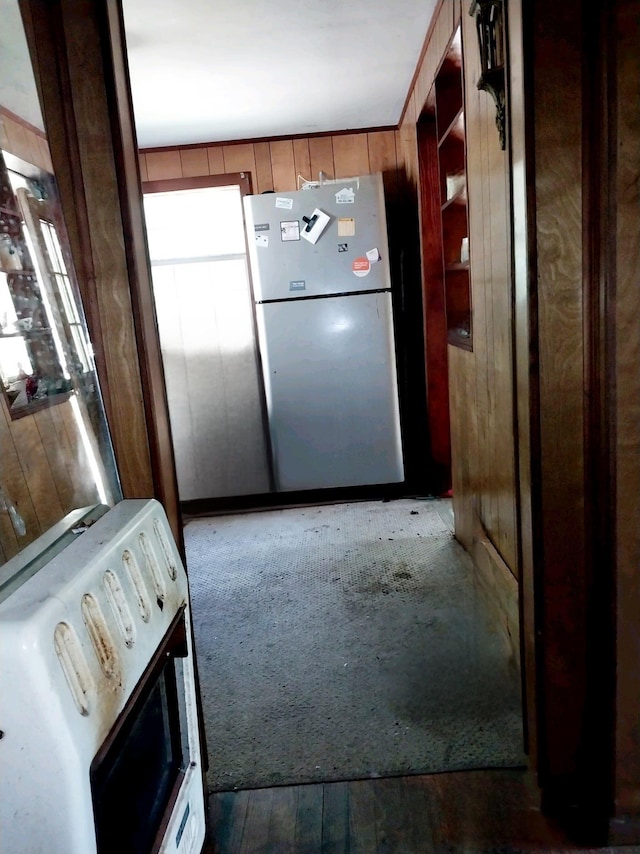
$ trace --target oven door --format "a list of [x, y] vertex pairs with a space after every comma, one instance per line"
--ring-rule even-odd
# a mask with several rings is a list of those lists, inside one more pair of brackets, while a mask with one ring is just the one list
[[[184, 607], [177, 615], [127, 704], [91, 765], [90, 774], [98, 854], [151, 854], [160, 850], [190, 763], [187, 717], [183, 697], [186, 689], [193, 690], [193, 686], [184, 686], [185, 672], [182, 661], [188, 654]], [[179, 836], [175, 841], [175, 850], [188, 850]]]

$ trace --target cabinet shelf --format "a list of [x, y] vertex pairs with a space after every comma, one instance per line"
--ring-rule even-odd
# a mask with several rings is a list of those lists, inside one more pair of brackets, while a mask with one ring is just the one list
[[447, 333], [447, 340], [449, 344], [471, 352], [473, 351], [472, 339], [470, 333], [463, 333], [455, 329], [449, 329]]
[[440, 209], [444, 212], [451, 207], [458, 206], [461, 208], [466, 208], [467, 198], [466, 185], [461, 188], [450, 198], [443, 202]]
[[463, 79], [460, 46], [458, 39], [454, 38], [435, 78], [437, 145], [437, 163], [440, 191], [441, 251], [444, 285], [447, 337], [448, 344], [472, 351], [472, 338], [470, 272], [468, 260], [468, 234], [464, 99]]
[[464, 111], [461, 106], [457, 113], [441, 135], [438, 144], [440, 148], [453, 140], [457, 143], [464, 145], [465, 134], [464, 123]]

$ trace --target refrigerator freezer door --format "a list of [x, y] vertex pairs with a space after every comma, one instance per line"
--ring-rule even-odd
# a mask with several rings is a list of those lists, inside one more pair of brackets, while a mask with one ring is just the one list
[[399, 482], [404, 478], [393, 340], [391, 298], [388, 292], [258, 305], [257, 309], [277, 490], [285, 491]]
[[[391, 286], [387, 244], [387, 230], [382, 175], [378, 173], [339, 183], [324, 185], [315, 189], [276, 194], [253, 195], [244, 197], [245, 215], [254, 297], [257, 302], [361, 291], [385, 290]], [[331, 217], [315, 243], [303, 238], [305, 228], [311, 224], [316, 210]]]

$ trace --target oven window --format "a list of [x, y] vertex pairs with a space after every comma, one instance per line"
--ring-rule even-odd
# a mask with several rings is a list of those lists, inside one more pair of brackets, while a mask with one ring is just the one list
[[105, 756], [91, 773], [98, 854], [147, 854], [151, 851], [176, 783], [183, 770], [180, 717], [176, 685], [176, 669], [174, 656], [170, 656], [149, 690], [139, 702], [131, 708], [125, 722]]

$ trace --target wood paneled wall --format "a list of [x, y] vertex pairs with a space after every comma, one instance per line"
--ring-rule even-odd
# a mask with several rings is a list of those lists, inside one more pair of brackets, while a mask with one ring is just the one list
[[486, 93], [478, 91], [475, 84], [480, 72], [474, 20], [460, 2], [444, 2], [439, 7], [399, 132], [409, 180], [417, 187], [419, 180], [416, 146], [416, 124], [429, 95], [437, 69], [458, 24], [462, 29], [465, 81], [465, 117], [467, 141], [467, 169], [473, 325], [473, 353], [449, 346], [449, 370], [453, 495], [457, 535], [466, 548], [483, 564], [499, 555], [499, 574], [507, 567], [515, 578], [519, 574], [514, 423], [512, 326], [512, 288], [509, 238], [510, 212], [507, 154], [500, 149], [494, 118], [493, 102]]
[[[444, 0], [437, 8], [399, 129], [399, 146], [407, 178], [407, 196], [418, 195], [421, 182], [429, 179], [420, 175], [416, 127], [424, 108], [433, 101], [433, 80], [457, 27], [461, 26], [464, 69], [471, 296], [473, 333], [473, 352], [448, 345], [449, 405], [453, 498], [456, 536], [474, 558], [480, 583], [516, 669], [521, 663], [518, 577], [520, 573], [517, 464], [514, 411], [513, 292], [510, 237], [511, 215], [508, 154], [500, 149], [492, 99], [475, 86], [480, 71], [474, 19], [468, 13], [468, 5], [458, 0]], [[535, 744], [535, 706], [529, 729], [530, 742]]]
[[474, 20], [465, 5], [457, 0], [439, 4], [399, 130], [400, 146], [411, 191], [417, 193], [420, 180], [417, 147], [416, 123], [429, 99], [434, 77], [456, 28], [461, 26], [464, 62], [468, 197], [473, 327], [473, 352], [448, 346], [453, 494], [456, 536], [474, 558], [490, 597], [500, 604], [496, 614], [511, 642], [515, 660], [519, 655], [517, 589], [519, 558], [516, 446], [514, 418], [513, 285], [511, 276], [509, 159], [500, 148], [491, 98], [475, 87], [480, 71]]
[[3, 395], [0, 399], [0, 446], [2, 450], [0, 481], [6, 498], [14, 504], [26, 527], [26, 535], [17, 533], [7, 513], [0, 510], [0, 564], [8, 560], [74, 509], [100, 503], [101, 499], [95, 485], [89, 460], [82, 439], [80, 428], [69, 401], [12, 421]]
[[[69, 400], [15, 420], [11, 419], [5, 397], [0, 393], [0, 483], [7, 499], [13, 503], [27, 526], [24, 537], [17, 533], [7, 513], [0, 509], [0, 564], [11, 558], [72, 510], [100, 502], [78, 423]], [[29, 127], [0, 108], [0, 148], [46, 171], [51, 172], [51, 160], [44, 135]]]
[[393, 129], [378, 131], [241, 143], [224, 143], [195, 146], [143, 150], [140, 154], [141, 180], [158, 180], [245, 172], [250, 174], [252, 193], [293, 191], [300, 188], [301, 180], [318, 180], [321, 172], [328, 178], [348, 177], [380, 171], [385, 175], [385, 192], [392, 195], [396, 193], [398, 165], [397, 132]]

